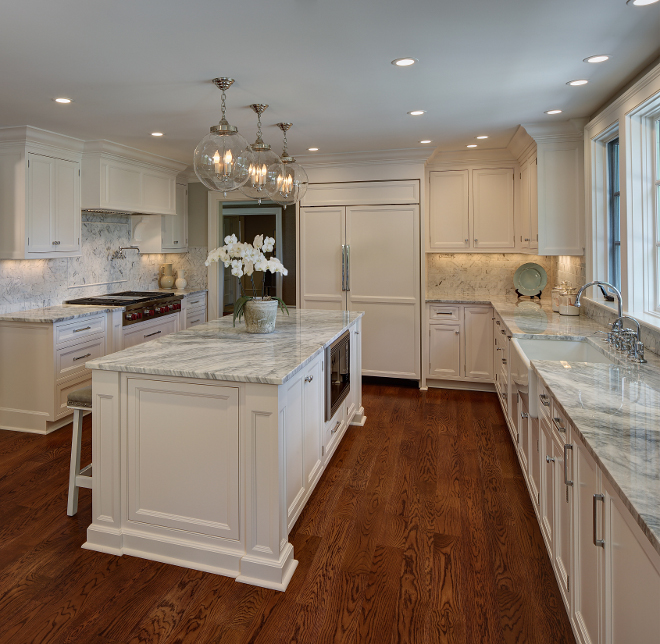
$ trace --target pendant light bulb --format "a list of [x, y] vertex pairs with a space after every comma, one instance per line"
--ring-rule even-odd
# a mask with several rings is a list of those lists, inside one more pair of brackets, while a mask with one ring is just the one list
[[246, 182], [240, 189], [241, 193], [250, 198], [256, 199], [260, 205], [263, 199], [268, 199], [269, 195], [266, 190], [267, 168], [280, 160], [277, 154], [271, 150], [271, 146], [263, 142], [261, 128], [261, 116], [268, 107], [268, 104], [251, 104], [250, 106], [257, 115], [258, 122], [257, 137], [254, 143], [249, 146], [246, 155], [246, 160], [248, 171], [248, 178]]
[[234, 83], [233, 79], [221, 77], [213, 80], [214, 84], [222, 91], [222, 117], [219, 124], [210, 128], [210, 133], [204, 137], [196, 147], [194, 155], [194, 170], [200, 181], [210, 190], [223, 192], [226, 196], [227, 192], [240, 188], [248, 179], [248, 166], [246, 162], [246, 151], [249, 146], [244, 137], [240, 135], [236, 127], [229, 124], [226, 119], [225, 91]]
[[295, 158], [288, 156], [286, 133], [293, 123], [278, 123], [277, 126], [284, 132], [284, 146], [282, 155], [278, 162], [271, 165], [268, 169], [266, 184], [266, 189], [271, 200], [285, 207], [299, 202], [305, 195], [308, 185], [308, 177], [303, 167], [296, 163]]

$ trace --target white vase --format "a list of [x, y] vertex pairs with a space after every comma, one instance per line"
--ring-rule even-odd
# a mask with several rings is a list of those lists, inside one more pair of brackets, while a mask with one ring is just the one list
[[274, 332], [278, 306], [278, 301], [274, 299], [264, 300], [260, 298], [256, 298], [246, 302], [243, 310], [246, 326], [247, 333], [255, 333], [262, 334]]
[[181, 268], [177, 273], [177, 278], [175, 284], [175, 285], [177, 289], [182, 290], [186, 288], [187, 284], [188, 284], [186, 279], [185, 278], [185, 271]]

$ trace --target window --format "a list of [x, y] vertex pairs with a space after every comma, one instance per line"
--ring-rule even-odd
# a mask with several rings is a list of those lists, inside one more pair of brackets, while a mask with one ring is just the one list
[[620, 226], [619, 144], [620, 139], [616, 138], [607, 143], [608, 198], [608, 281], [621, 290], [621, 249]]

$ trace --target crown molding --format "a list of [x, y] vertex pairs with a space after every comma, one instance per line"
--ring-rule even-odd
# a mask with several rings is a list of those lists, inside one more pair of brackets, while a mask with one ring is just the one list
[[584, 133], [584, 129], [588, 122], [588, 118], [575, 118], [564, 121], [542, 122], [527, 123], [521, 125], [536, 143], [554, 143], [566, 141], [570, 141], [583, 140]]
[[182, 172], [186, 170], [188, 164], [133, 148], [120, 144], [105, 140], [84, 141], [84, 147], [83, 154], [101, 154], [114, 156], [122, 160], [128, 160], [143, 163], [147, 163], [160, 168], [164, 168], [178, 172]]
[[315, 167], [344, 166], [374, 164], [424, 164], [433, 151], [426, 149], [413, 148], [411, 149], [400, 149], [327, 154], [323, 155], [313, 154], [296, 155], [296, 162], [305, 167]]
[[450, 151], [435, 151], [426, 164], [427, 168], [439, 166], [443, 166], [447, 164], [458, 165], [471, 165], [477, 163], [509, 163], [517, 161], [516, 157], [506, 148], [492, 148], [479, 150], [475, 149], [465, 149]]
[[0, 142], [4, 144], [32, 144], [47, 148], [62, 149], [82, 154], [85, 141], [75, 138], [27, 125], [24, 126], [17, 126], [0, 128]]

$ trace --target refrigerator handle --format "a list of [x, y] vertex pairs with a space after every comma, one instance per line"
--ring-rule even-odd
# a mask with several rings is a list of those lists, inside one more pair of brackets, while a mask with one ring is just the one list
[[350, 245], [346, 245], [346, 286], [345, 290], [350, 292]]
[[342, 291], [346, 291], [346, 286], [345, 288], [346, 280], [346, 245], [342, 244]]

